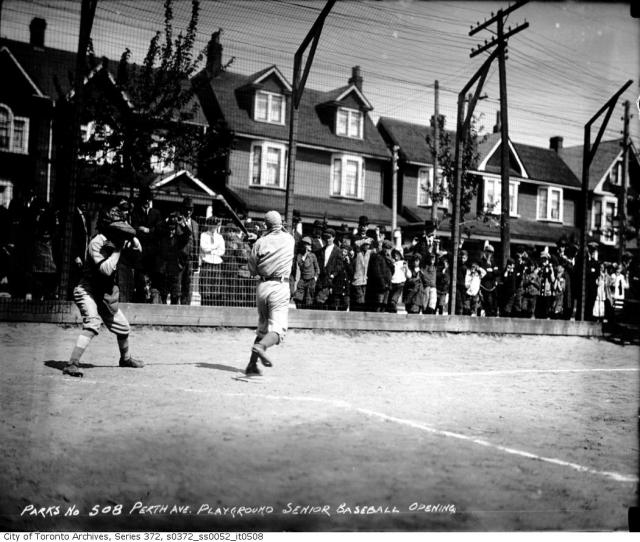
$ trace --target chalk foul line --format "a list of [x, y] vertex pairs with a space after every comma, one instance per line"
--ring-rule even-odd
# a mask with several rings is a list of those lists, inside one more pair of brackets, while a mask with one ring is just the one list
[[[251, 396], [265, 399], [323, 403], [332, 405], [339, 408], [346, 408], [371, 417], [400, 424], [436, 435], [462, 440], [509, 454], [573, 469], [577, 471], [605, 477], [618, 482], [633, 483], [638, 483], [640, 479], [636, 476], [609, 471], [603, 471], [555, 458], [547, 457], [517, 449], [495, 444], [488, 441], [459, 433], [438, 429], [423, 423], [388, 415], [368, 409], [356, 407], [346, 401], [307, 397], [284, 396], [269, 394], [250, 394]], [[233, 393], [228, 395], [241, 395]]]
[[402, 373], [395, 376], [423, 376], [427, 377], [456, 376], [486, 376], [505, 375], [528, 374], [542, 374], [547, 373], [551, 374], [574, 373], [598, 373], [621, 372], [639, 372], [640, 368], [635, 367], [629, 368], [603, 368], [581, 369], [520, 369], [498, 370], [476, 371], [470, 371], [462, 372], [458, 371], [450, 372], [424, 372], [420, 372]]

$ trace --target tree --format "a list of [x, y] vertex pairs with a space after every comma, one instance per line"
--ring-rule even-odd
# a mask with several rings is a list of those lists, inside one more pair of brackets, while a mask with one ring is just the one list
[[[484, 129], [479, 124], [481, 118], [473, 116], [469, 133], [462, 147], [461, 200], [460, 204], [461, 212], [461, 222], [463, 222], [465, 215], [471, 212], [471, 201], [477, 194], [482, 177], [471, 172], [477, 168], [479, 156], [478, 146], [487, 136], [482, 137], [478, 134]], [[454, 192], [454, 185], [449, 181], [455, 177], [455, 133], [445, 130], [445, 115], [440, 115], [438, 119], [439, 144], [438, 161], [440, 177], [443, 181], [437, 186], [421, 188], [427, 192], [434, 206], [446, 199], [453, 202]], [[433, 157], [436, 153], [436, 146], [432, 134], [427, 134], [426, 142]], [[478, 212], [476, 218], [484, 221], [488, 220], [488, 213], [484, 210]], [[448, 211], [444, 211], [443, 219], [448, 216]]]
[[[175, 36], [173, 26], [173, 0], [164, 0], [164, 30], [157, 32], [150, 41], [143, 63], [139, 65], [131, 64], [131, 50], [127, 47], [120, 58], [115, 79], [105, 67], [103, 59], [101, 73], [95, 79], [102, 89], [111, 89], [111, 99], [105, 99], [101, 93], [91, 93], [85, 109], [85, 122], [93, 121], [79, 149], [94, 183], [108, 184], [112, 190], [128, 188], [131, 193], [147, 184], [155, 175], [177, 169], [199, 170], [203, 167], [225, 167], [230, 138], [226, 137], [224, 126], [198, 126], [193, 121], [199, 105], [192, 83], [204, 55], [204, 51], [194, 52], [200, 8], [199, 0], [192, 0], [190, 20], [185, 31]], [[90, 63], [97, 65], [95, 58], [89, 58]]]

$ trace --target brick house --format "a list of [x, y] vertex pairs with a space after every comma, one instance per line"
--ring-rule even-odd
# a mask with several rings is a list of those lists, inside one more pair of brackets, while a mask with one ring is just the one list
[[[390, 164], [390, 153], [369, 116], [372, 106], [363, 92], [363, 80], [359, 68], [355, 67], [347, 85], [326, 93], [306, 87], [300, 104], [294, 196], [294, 210], [298, 212], [304, 225], [325, 217], [330, 225], [357, 225], [359, 215], [366, 215], [372, 224], [387, 225], [391, 224], [391, 210], [383, 203], [383, 181]], [[252, 75], [243, 75], [222, 69], [222, 47], [218, 40], [220, 35], [215, 33], [208, 47], [207, 67], [194, 80], [204, 113], [210, 123], [222, 121], [232, 133], [234, 142], [229, 157], [227, 177], [214, 179], [213, 189], [224, 194], [228, 201], [248, 217], [257, 217], [269, 209], [284, 211], [285, 203], [291, 85], [278, 67], [272, 65]]]
[[[579, 239], [577, 210], [580, 193], [580, 181], [552, 147], [548, 149], [509, 141], [510, 173], [510, 232], [512, 245], [523, 245], [540, 248], [555, 244], [560, 237]], [[431, 201], [423, 187], [433, 184], [433, 158], [426, 141], [427, 135], [432, 135], [432, 128], [384, 117], [378, 121], [378, 128], [389, 145], [399, 145], [398, 198], [398, 210], [409, 223], [419, 224], [431, 218]], [[501, 138], [498, 130], [482, 139], [478, 146], [479, 158], [477, 170], [470, 171], [481, 178], [476, 195], [471, 202], [471, 212], [462, 219], [461, 233], [466, 247], [476, 250], [487, 240], [499, 251], [500, 247], [501, 180], [500, 171]], [[447, 246], [450, 236], [450, 217], [452, 201], [444, 201], [439, 210], [438, 235]]]
[[[620, 240], [619, 233], [614, 226], [615, 219], [619, 213], [619, 196], [622, 185], [622, 139], [601, 141], [590, 167], [589, 176], [588, 222], [589, 235], [595, 238], [607, 252], [613, 253], [613, 249], [619, 246]], [[627, 187], [628, 195], [637, 197], [640, 192], [640, 155], [632, 142], [628, 154]], [[560, 143], [559, 150], [560, 155], [572, 170], [578, 179], [582, 179], [583, 146], [563, 147]], [[637, 239], [625, 241], [625, 248], [637, 248]]]

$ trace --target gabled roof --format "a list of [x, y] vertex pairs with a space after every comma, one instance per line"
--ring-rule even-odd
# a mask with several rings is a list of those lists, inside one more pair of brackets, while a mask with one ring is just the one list
[[29, 78], [42, 94], [56, 101], [69, 93], [72, 87], [75, 70], [75, 60], [76, 54], [72, 52], [49, 48], [41, 48], [35, 47], [28, 43], [12, 40], [2, 39], [0, 43], [8, 49], [24, 71], [28, 74]]
[[364, 108], [369, 111], [373, 110], [373, 106], [371, 104], [359, 88], [355, 85], [351, 84], [325, 93], [326, 102], [320, 105], [331, 105], [338, 104], [348, 96], [353, 93]]
[[44, 95], [40, 89], [33, 80], [28, 73], [12, 53], [8, 46], [2, 45], [0, 48], [0, 55], [6, 56], [13, 65], [17, 68], [33, 91], [35, 95], [39, 97], [43, 97]]
[[[404, 161], [419, 164], [433, 164], [433, 154], [427, 143], [427, 136], [433, 138], [433, 131], [432, 127], [408, 122], [388, 117], [380, 117], [377, 127], [390, 144], [399, 146], [399, 155]], [[452, 146], [455, 146], [455, 132], [447, 131], [450, 134]]]
[[273, 75], [279, 80], [281, 85], [285, 90], [286, 92], [290, 93], [292, 90], [291, 84], [289, 83], [281, 72], [276, 65], [272, 65], [260, 71], [255, 74], [249, 76], [249, 85], [257, 85], [261, 83], [272, 75]]
[[[614, 140], [601, 141], [589, 169], [589, 190], [594, 190], [611, 167], [616, 159], [622, 152], [622, 138]], [[581, 182], [582, 176], [583, 145], [566, 147], [561, 150], [561, 157]], [[631, 157], [635, 153], [630, 153]]]
[[[560, 156], [554, 150], [510, 141], [511, 155], [524, 170], [528, 179], [544, 183], [551, 183], [562, 186], [574, 188], [580, 188], [580, 181]], [[480, 162], [485, 164], [483, 171], [491, 173], [500, 174], [500, 156], [502, 144], [500, 134], [492, 134], [479, 146]], [[520, 176], [520, 172], [511, 167], [509, 172], [514, 175]]]
[[149, 187], [152, 190], [171, 190], [176, 191], [180, 194], [188, 195], [192, 195], [194, 191], [199, 192], [203, 195], [213, 198], [217, 196], [216, 192], [211, 189], [187, 170], [180, 170], [166, 177], [159, 178], [152, 182]]
[[[251, 115], [253, 95], [248, 90], [252, 82], [252, 77], [228, 71], [224, 71], [215, 77], [211, 77], [204, 70], [195, 78], [203, 108], [208, 119], [212, 123], [221, 115], [229, 129], [237, 135], [288, 142], [289, 134], [289, 123], [281, 125], [254, 121]], [[351, 152], [388, 159], [390, 152], [367, 114], [364, 120], [364, 136], [363, 140], [337, 136], [332, 131], [332, 116], [325, 111], [322, 106], [335, 97], [333, 92], [323, 92], [309, 88], [305, 88], [299, 107], [299, 119], [297, 144], [318, 147], [332, 151], [343, 152]], [[287, 107], [287, 121], [289, 112]]]

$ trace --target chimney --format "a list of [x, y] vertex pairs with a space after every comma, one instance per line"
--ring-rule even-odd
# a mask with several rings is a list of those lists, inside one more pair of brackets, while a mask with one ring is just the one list
[[555, 151], [556, 153], [561, 154], [563, 146], [563, 137], [561, 136], [555, 136], [550, 138], [550, 149]]
[[352, 76], [347, 83], [355, 85], [361, 92], [362, 90], [363, 82], [363, 78], [361, 74], [360, 66], [354, 66], [352, 69]]
[[500, 133], [501, 131], [501, 117], [499, 109], [496, 114], [496, 123], [493, 127], [493, 133]]
[[45, 19], [36, 17], [32, 19], [29, 27], [30, 29], [30, 44], [34, 47], [44, 48], [45, 32], [47, 25]]
[[207, 47], [207, 56], [206, 69], [209, 74], [214, 77], [220, 73], [222, 68], [222, 54], [223, 48], [220, 42], [220, 36], [222, 33], [221, 27], [218, 31], [213, 33]]

